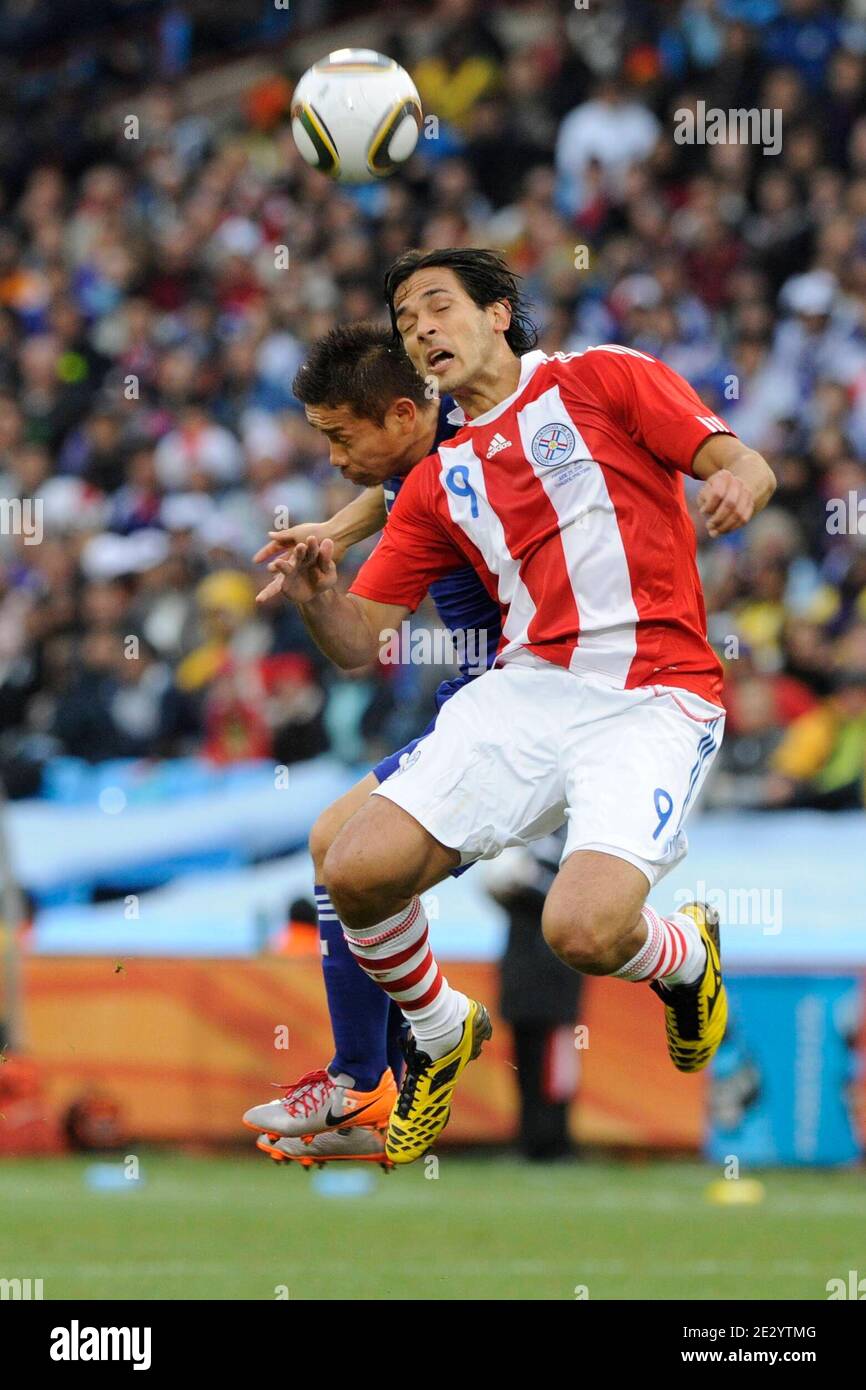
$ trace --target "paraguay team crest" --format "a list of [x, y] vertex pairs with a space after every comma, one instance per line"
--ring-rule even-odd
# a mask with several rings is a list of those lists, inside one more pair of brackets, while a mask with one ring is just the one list
[[567, 425], [560, 423], [552, 423], [540, 428], [533, 437], [531, 444], [532, 457], [537, 463], [546, 466], [555, 466], [568, 460], [574, 450], [576, 439], [574, 431]]

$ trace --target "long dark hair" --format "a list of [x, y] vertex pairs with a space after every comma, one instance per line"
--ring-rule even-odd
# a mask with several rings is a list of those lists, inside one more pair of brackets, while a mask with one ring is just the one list
[[520, 278], [510, 269], [502, 256], [492, 251], [478, 248], [452, 248], [425, 252], [411, 250], [404, 253], [390, 266], [385, 279], [385, 294], [394, 334], [398, 336], [394, 303], [394, 297], [399, 286], [418, 270], [440, 266], [452, 270], [473, 302], [482, 308], [499, 301], [507, 301], [511, 310], [511, 322], [504, 339], [518, 357], [537, 344], [537, 330], [527, 311], [526, 303], [519, 284]]

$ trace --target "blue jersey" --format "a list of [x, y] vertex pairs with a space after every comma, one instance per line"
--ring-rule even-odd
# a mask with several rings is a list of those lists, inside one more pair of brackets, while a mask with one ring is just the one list
[[[461, 679], [443, 684], [437, 693], [437, 706], [460, 685], [479, 672], [479, 666], [491, 667], [501, 636], [501, 612], [472, 566], [464, 565], [430, 584], [429, 592], [442, 623], [455, 637], [456, 650], [460, 656]], [[436, 452], [442, 443], [455, 435], [459, 426], [449, 422], [447, 417], [457, 405], [449, 395], [441, 400], [436, 434], [430, 452]], [[398, 476], [387, 479], [383, 485], [386, 513], [390, 511], [404, 480]], [[469, 631], [471, 637], [462, 636]]]

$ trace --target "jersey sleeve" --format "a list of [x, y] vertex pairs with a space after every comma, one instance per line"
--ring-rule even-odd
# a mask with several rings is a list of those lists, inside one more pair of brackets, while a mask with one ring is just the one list
[[437, 516], [431, 483], [432, 475], [423, 461], [409, 474], [394, 503], [376, 547], [361, 567], [349, 589], [350, 593], [384, 604], [403, 605], [414, 611], [423, 599], [431, 583], [449, 573], [466, 565], [467, 561], [442, 526]]
[[693, 460], [700, 445], [712, 434], [735, 434], [729, 425], [705, 404], [685, 379], [661, 361], [635, 350], [613, 345], [591, 349], [578, 358], [580, 378], [592, 391], [597, 400], [634, 441], [667, 466], [693, 476]]

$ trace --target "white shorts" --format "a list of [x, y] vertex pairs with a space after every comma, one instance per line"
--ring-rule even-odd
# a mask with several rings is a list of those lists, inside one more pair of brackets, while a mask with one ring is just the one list
[[510, 664], [486, 673], [463, 687], [442, 707], [434, 729], [375, 792], [409, 812], [437, 841], [460, 852], [462, 862], [493, 858], [508, 846], [525, 845], [568, 823], [562, 861], [577, 850], [598, 850], [625, 859], [643, 871], [652, 887], [684, 857], [688, 847], [683, 825], [721, 743], [725, 717], [722, 708], [679, 688], [656, 686], [622, 691], [548, 663], [530, 666]]

